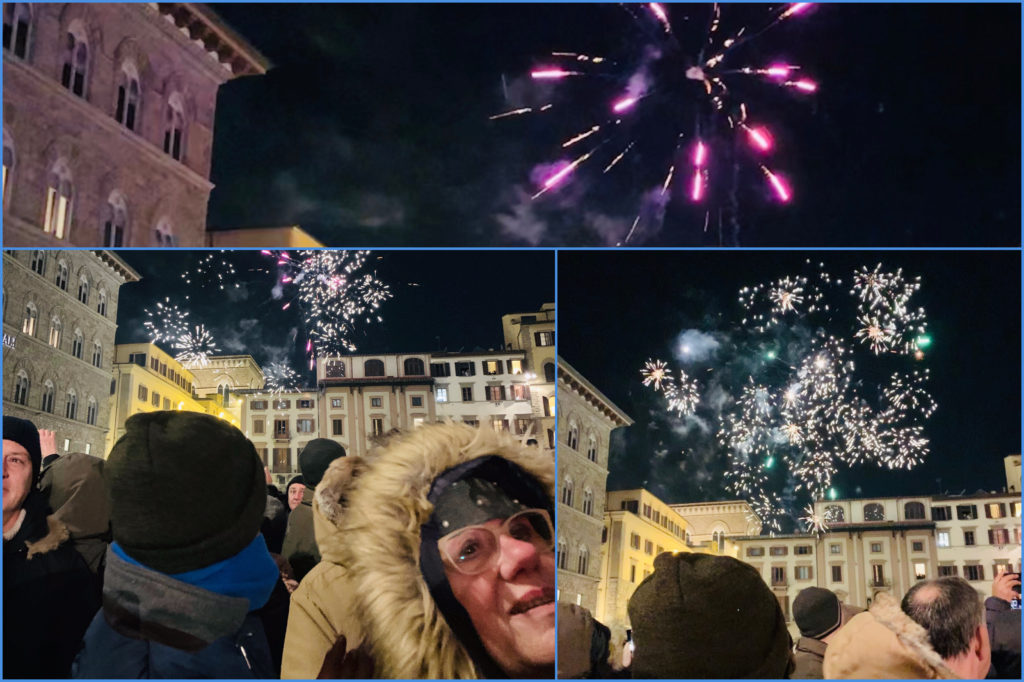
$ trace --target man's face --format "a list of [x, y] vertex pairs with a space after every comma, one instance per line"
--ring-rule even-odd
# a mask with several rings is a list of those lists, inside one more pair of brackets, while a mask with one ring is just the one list
[[30, 455], [24, 447], [15, 441], [3, 439], [3, 510], [5, 517], [20, 510], [31, 489], [32, 465]]
[[[553, 551], [541, 551], [533, 544], [503, 534], [499, 537], [500, 557], [492, 567], [476, 575], [464, 575], [445, 562], [446, 575], [455, 597], [466, 610], [487, 651], [510, 677], [553, 676], [556, 644], [555, 615], [555, 557]], [[482, 525], [494, 528], [502, 526], [502, 520], [496, 519]]]
[[305, 488], [304, 484], [300, 483], [294, 483], [289, 486], [287, 493], [288, 499], [288, 504], [291, 511], [298, 507], [302, 500]]

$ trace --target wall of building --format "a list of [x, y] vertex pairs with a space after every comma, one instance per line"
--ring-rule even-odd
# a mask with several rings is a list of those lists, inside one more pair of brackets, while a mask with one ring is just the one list
[[[105, 440], [110, 418], [109, 400], [118, 297], [121, 284], [138, 279], [138, 275], [111, 252], [22, 250], [3, 252], [3, 302], [4, 354], [3, 371], [3, 413], [31, 420], [38, 428], [56, 431], [58, 452], [84, 452], [100, 456], [106, 456]], [[23, 404], [15, 396], [19, 375], [29, 379], [29, 389]], [[36, 312], [35, 328], [29, 333], [25, 322], [26, 310], [30, 305]], [[60, 322], [59, 338], [51, 337], [51, 326], [54, 319]], [[52, 387], [52, 403], [43, 403], [43, 394]], [[58, 274], [67, 271], [65, 287], [58, 286]], [[88, 283], [88, 293], [82, 292], [85, 302], [79, 299], [82, 281]], [[69, 401], [77, 406], [72, 416], [68, 413]], [[89, 405], [95, 405], [95, 414], [91, 415]]]
[[434, 380], [434, 397], [437, 417], [489, 426], [525, 437], [542, 438], [537, 435], [531, 398], [535, 382], [525, 372], [525, 353], [521, 351], [501, 351], [484, 354], [470, 353], [431, 353], [429, 371]]
[[[128, 214], [122, 246], [204, 246], [216, 100], [219, 84], [240, 73], [262, 72], [266, 66], [254, 51], [244, 55], [215, 36], [220, 29], [208, 9], [194, 14], [184, 6], [143, 3], [30, 3], [31, 18], [27, 52], [23, 57], [6, 48], [3, 52], [4, 110], [4, 141], [13, 151], [14, 165], [8, 170], [4, 196], [4, 246], [59, 245], [104, 246], [104, 226], [109, 217], [108, 201], [115, 191], [123, 198]], [[73, 188], [70, 226], [62, 239], [43, 230], [48, 186], [57, 164], [68, 170]], [[79, 95], [62, 84], [69, 33], [86, 46], [84, 90]], [[115, 118], [124, 71], [135, 71], [140, 92], [133, 130]], [[172, 102], [181, 109], [185, 121], [180, 160], [163, 151], [168, 124], [168, 107]]]
[[532, 409], [538, 420], [536, 431], [541, 445], [553, 450], [555, 446], [555, 390], [556, 375], [555, 346], [555, 307], [553, 303], [546, 303], [536, 312], [506, 314], [502, 318], [503, 339], [506, 349], [525, 351], [527, 363], [526, 371], [536, 376], [531, 393]]

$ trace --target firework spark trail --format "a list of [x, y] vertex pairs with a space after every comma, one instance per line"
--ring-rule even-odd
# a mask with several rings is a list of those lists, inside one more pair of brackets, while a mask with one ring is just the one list
[[[715, 398], [718, 408], [706, 404], [712, 388], [720, 392], [724, 385], [702, 387], [682, 373], [677, 384], [667, 362], [650, 360], [642, 371], [643, 383], [666, 396], [666, 411], [686, 416], [710, 410], [718, 421], [716, 444], [728, 455], [729, 465], [725, 473], [726, 487], [777, 519], [794, 512], [771, 508], [767, 501], [780, 499], [772, 493], [769, 473], [777, 470], [787, 476], [787, 495], [805, 495], [817, 500], [825, 495], [840, 467], [871, 465], [891, 469], [909, 469], [921, 463], [930, 451], [923, 424], [938, 407], [926, 387], [930, 376], [927, 369], [894, 372], [875, 388], [857, 373], [860, 362], [878, 353], [870, 348], [857, 354], [863, 334], [864, 314], [898, 309], [913, 321], [908, 331], [886, 332], [905, 337], [925, 328], [924, 311], [911, 307], [911, 297], [920, 287], [919, 279], [907, 279], [900, 270], [856, 269], [853, 289], [818, 265], [814, 275], [792, 275], [741, 289], [738, 298], [742, 313], [735, 330], [735, 339], [749, 338], [751, 346], [737, 346], [739, 367], [761, 367], [748, 376], [731, 403]], [[677, 400], [686, 381], [686, 402]], [[896, 355], [908, 354], [896, 347]]]
[[[711, 146], [726, 147], [724, 136], [740, 134], [759, 155], [775, 153], [774, 137], [764, 126], [748, 123], [748, 114], [738, 79], [756, 78], [793, 93], [811, 94], [817, 91], [819, 85], [809, 78], [796, 78], [797, 65], [773, 61], [754, 66], [726, 66], [729, 55], [738, 54], [737, 49], [779, 23], [804, 14], [810, 8], [810, 3], [790, 3], [780, 10], [773, 10], [767, 24], [757, 31], [747, 31], [746, 25], [736, 28], [724, 39], [721, 8], [716, 2], [712, 7], [706, 33], [694, 51], [686, 48], [672, 31], [669, 6], [659, 3], [624, 7], [640, 25], [659, 24], [665, 35], [646, 34], [650, 39], [632, 59], [608, 61], [569, 51], [551, 53], [551, 57], [575, 60], [572, 66], [561, 67], [540, 63], [530, 73], [532, 80], [558, 82], [570, 77], [596, 83], [614, 83], [615, 92], [609, 97], [609, 120], [589, 122], [588, 130], [560, 143], [564, 149], [602, 130], [608, 135], [601, 145], [611, 141], [621, 151], [602, 160], [603, 175], [614, 169], [642, 135], [644, 144], [636, 150], [644, 158], [666, 153], [664, 145], [648, 144], [649, 130], [660, 130], [664, 126], [644, 124], [661, 121], [669, 112], [677, 120], [679, 104], [684, 105], [683, 127], [693, 126], [692, 136], [709, 153]], [[689, 174], [680, 194], [691, 202], [721, 202], [724, 196], [717, 186], [721, 180], [728, 184], [730, 176], [708, 162], [694, 164], [704, 172]], [[791, 201], [793, 193], [783, 177], [756, 160], [750, 159], [762, 170], [768, 189], [781, 205]], [[545, 179], [532, 196], [534, 200], [572, 180], [584, 158], [580, 159]], [[660, 74], [679, 73], [700, 84], [702, 96], [694, 97], [694, 93]], [[730, 153], [715, 155], [717, 165], [745, 163], [747, 159], [738, 149]], [[733, 229], [740, 229], [735, 185], [729, 192]], [[526, 107], [490, 117], [494, 119], [537, 113], [533, 108]], [[638, 230], [636, 224], [619, 244], [628, 244]], [[640, 210], [641, 220], [660, 220], [663, 213], [645, 218]], [[702, 139], [701, 131], [722, 131]], [[738, 184], [739, 173], [733, 172], [732, 183]], [[628, 76], [629, 87], [621, 87]], [[674, 157], [664, 167], [675, 164]], [[705, 223], [711, 214], [705, 211]], [[654, 92], [659, 97], [647, 99]]]

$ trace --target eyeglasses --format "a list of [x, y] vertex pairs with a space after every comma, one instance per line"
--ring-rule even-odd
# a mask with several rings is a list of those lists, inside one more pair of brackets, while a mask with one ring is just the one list
[[554, 546], [554, 533], [550, 516], [546, 510], [530, 509], [518, 513], [508, 518], [498, 527], [479, 525], [465, 527], [442, 537], [438, 542], [438, 548], [450, 566], [461, 573], [469, 575], [479, 574], [492, 566], [501, 557], [500, 538], [504, 534], [518, 541], [532, 544], [540, 552], [552, 551]]

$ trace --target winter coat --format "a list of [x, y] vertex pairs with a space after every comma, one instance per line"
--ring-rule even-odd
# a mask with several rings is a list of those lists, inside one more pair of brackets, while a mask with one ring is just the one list
[[822, 667], [825, 653], [828, 645], [820, 640], [807, 637], [799, 637], [794, 649], [794, 670], [790, 675], [790, 679], [824, 679]]
[[[317, 489], [313, 514], [321, 521], [316, 534], [325, 558], [294, 594], [285, 651], [284, 677], [313, 676], [339, 634], [346, 634], [350, 651], [360, 639], [368, 646], [378, 678], [404, 679], [421, 678], [444, 679], [480, 677], [478, 670], [435, 602], [419, 567], [420, 528], [430, 519], [434, 506], [427, 500], [430, 487], [439, 475], [452, 467], [493, 454], [515, 463], [541, 484], [553, 500], [555, 471], [552, 455], [536, 448], [522, 447], [508, 434], [451, 423], [419, 427], [366, 457], [365, 468], [346, 491], [337, 491], [341, 459], [333, 461]], [[289, 650], [292, 642], [304, 642], [303, 656], [310, 661], [303, 670], [288, 665], [297, 658]], [[338, 498], [348, 498], [340, 507]]]
[[164, 574], [127, 562], [108, 549], [103, 610], [92, 620], [73, 668], [75, 678], [271, 678], [273, 670], [265, 634], [258, 615], [249, 612], [249, 601], [244, 598], [224, 596], [174, 579]]
[[945, 664], [941, 656], [932, 648], [927, 631], [903, 612], [897, 599], [885, 593], [879, 593], [869, 610], [853, 617], [830, 641], [824, 656], [823, 670], [826, 679], [959, 679]]
[[999, 679], [1021, 679], [1021, 610], [1011, 608], [1009, 602], [996, 597], [990, 597], [985, 601], [986, 613], [986, 620], [992, 652], [992, 664], [988, 677]]
[[314, 529], [312, 505], [314, 493], [313, 489], [306, 487], [303, 494], [302, 502], [288, 515], [287, 528], [282, 546], [281, 553], [292, 567], [296, 580], [301, 581], [321, 559], [320, 551], [317, 546]]
[[72, 546], [83, 558], [91, 571], [102, 579], [103, 562], [107, 547], [111, 541], [110, 514], [110, 502], [102, 481], [103, 459], [81, 453], [70, 453], [56, 459], [52, 464], [43, 470], [39, 485], [40, 490], [48, 500], [55, 517], [64, 523], [70, 533]]
[[260, 531], [267, 545], [268, 550], [273, 554], [281, 554], [283, 542], [287, 527], [289, 512], [287, 505], [271, 494], [267, 495], [264, 517], [261, 523]]
[[[318, 487], [313, 506], [313, 519], [315, 534], [323, 558], [307, 575], [296, 590], [292, 593], [281, 674], [282, 679], [308, 679], [317, 677], [326, 653], [341, 635], [345, 636], [348, 651], [357, 648], [362, 641], [361, 626], [354, 613], [350, 612], [351, 600], [344, 598], [353, 589], [349, 580], [349, 573], [341, 563], [341, 533], [338, 526], [346, 504], [347, 493], [355, 474], [362, 469], [362, 459], [354, 457], [344, 457], [332, 462]], [[325, 598], [326, 595], [337, 595], [343, 598]]]
[[44, 498], [35, 492], [25, 501], [26, 514], [21, 526], [12, 539], [3, 541], [3, 677], [8, 678], [65, 678], [70, 675], [71, 665], [90, 620], [100, 607], [95, 578], [68, 541], [69, 533], [65, 525], [52, 516], [48, 516]]

